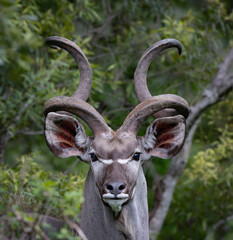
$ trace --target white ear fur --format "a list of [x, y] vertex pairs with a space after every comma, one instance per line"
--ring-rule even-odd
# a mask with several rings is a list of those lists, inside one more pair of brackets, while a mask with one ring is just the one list
[[158, 157], [166, 159], [175, 156], [182, 148], [185, 136], [185, 120], [183, 116], [179, 115], [178, 116], [166, 117], [160, 118], [155, 120], [151, 124], [147, 129], [146, 135], [142, 139], [142, 143], [146, 151], [149, 155]]
[[64, 158], [72, 156], [79, 156], [83, 155], [89, 143], [89, 137], [86, 136], [84, 129], [78, 120], [68, 115], [51, 112], [46, 116], [45, 125], [45, 138], [49, 148], [56, 155], [60, 157]]

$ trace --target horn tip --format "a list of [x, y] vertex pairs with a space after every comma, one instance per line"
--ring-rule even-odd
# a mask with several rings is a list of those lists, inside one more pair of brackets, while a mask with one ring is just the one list
[[182, 48], [178, 48], [178, 53], [180, 57], [182, 53]]
[[56, 45], [57, 41], [59, 41], [63, 40], [63, 38], [58, 36], [51, 36], [45, 39], [47, 40], [45, 41], [47, 45], [51, 48], [59, 50], [62, 48], [60, 48]]

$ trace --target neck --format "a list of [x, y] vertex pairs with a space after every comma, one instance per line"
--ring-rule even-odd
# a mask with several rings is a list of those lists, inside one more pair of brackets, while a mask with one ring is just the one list
[[89, 240], [99, 239], [118, 240], [126, 240], [130, 239], [139, 240], [149, 240], [148, 219], [147, 189], [146, 182], [142, 168], [139, 170], [139, 174], [133, 199], [131, 199], [129, 203], [122, 207], [122, 211], [118, 217], [116, 217], [110, 207], [104, 205], [102, 201], [96, 192], [94, 180], [91, 170], [89, 172], [86, 181], [84, 189], [84, 195], [85, 201], [82, 207], [81, 220], [81, 227], [84, 232]]

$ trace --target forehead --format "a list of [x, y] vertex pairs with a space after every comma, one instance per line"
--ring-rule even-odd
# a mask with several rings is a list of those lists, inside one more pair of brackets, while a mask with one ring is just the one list
[[114, 135], [110, 137], [103, 136], [99, 136], [93, 140], [93, 148], [95, 152], [98, 156], [99, 157], [103, 159], [110, 159], [114, 160], [121, 159], [126, 159], [130, 157], [134, 152], [137, 147], [137, 138], [129, 135], [115, 136]]

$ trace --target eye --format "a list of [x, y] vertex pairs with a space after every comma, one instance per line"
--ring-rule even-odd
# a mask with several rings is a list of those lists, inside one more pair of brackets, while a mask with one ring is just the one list
[[90, 153], [91, 158], [92, 162], [94, 162], [98, 161], [98, 157], [93, 153]]
[[133, 159], [133, 160], [138, 161], [139, 161], [140, 157], [141, 152], [140, 154], [140, 152], [136, 152], [135, 154], [134, 152]]

